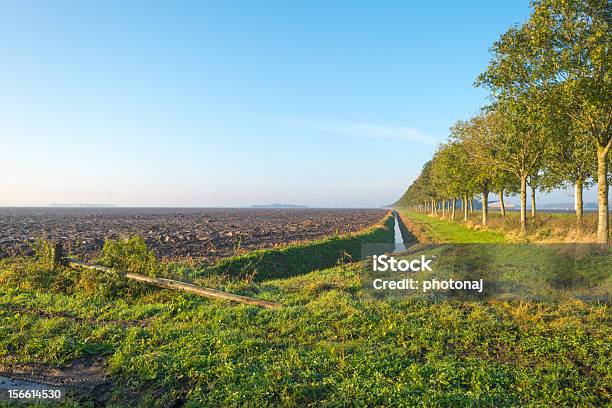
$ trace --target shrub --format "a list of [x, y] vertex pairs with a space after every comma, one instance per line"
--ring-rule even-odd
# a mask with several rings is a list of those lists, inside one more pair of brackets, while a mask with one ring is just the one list
[[30, 245], [35, 254], [37, 261], [37, 266], [42, 269], [48, 270], [52, 270], [54, 267], [54, 244], [47, 240], [43, 239], [39, 239], [31, 244]]
[[51, 271], [41, 266], [38, 260], [25, 257], [20, 257], [16, 258], [2, 260], [0, 264], [0, 284], [26, 290], [42, 288], [46, 288], [52, 283], [53, 275]]
[[35, 257], [23, 256], [5, 259], [0, 264], [0, 284], [3, 284], [27, 290], [34, 289], [49, 289], [54, 283], [55, 279], [59, 272], [54, 270], [53, 259], [53, 243], [42, 239], [29, 244], [34, 252]]
[[132, 273], [139, 273], [155, 277], [159, 274], [160, 266], [155, 255], [152, 250], [149, 250], [142, 237], [138, 236], [134, 236], [125, 240], [107, 240], [104, 245], [98, 262], [103, 265], [110, 267], [118, 271]]
[[114, 298], [124, 296], [136, 296], [149, 289], [145, 286], [129, 282], [125, 276], [125, 272], [142, 273], [155, 276], [160, 268], [155, 256], [140, 237], [134, 237], [124, 241], [107, 240], [98, 263], [111, 267], [112, 271], [104, 272], [88, 269], [75, 270], [67, 267], [58, 267], [54, 269], [53, 260], [53, 244], [42, 239], [31, 245], [36, 257], [17, 257], [0, 260], [0, 285], [6, 285], [25, 290], [42, 290], [46, 292], [70, 294], [79, 293], [83, 295], [107, 298]]

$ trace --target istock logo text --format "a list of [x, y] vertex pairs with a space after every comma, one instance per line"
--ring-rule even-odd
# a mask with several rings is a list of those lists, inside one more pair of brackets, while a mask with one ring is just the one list
[[380, 272], [392, 271], [393, 272], [405, 272], [410, 271], [414, 272], [427, 271], [432, 271], [430, 265], [434, 258], [427, 258], [423, 255], [421, 255], [420, 259], [409, 260], [405, 259], [396, 260], [393, 256], [385, 255], [373, 255], [373, 271]]

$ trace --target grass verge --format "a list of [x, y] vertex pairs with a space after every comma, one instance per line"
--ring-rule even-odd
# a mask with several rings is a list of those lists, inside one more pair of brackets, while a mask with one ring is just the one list
[[425, 238], [430, 241], [436, 242], [453, 243], [502, 243], [506, 241], [504, 234], [498, 231], [484, 230], [477, 230], [471, 229], [461, 224], [419, 213], [405, 210], [397, 210], [402, 219], [409, 218], [404, 222], [407, 224], [417, 224], [416, 227], [420, 229], [422, 235], [421, 239]]
[[[37, 287], [22, 291], [0, 284], [0, 361], [4, 364], [42, 364], [55, 366], [91, 356], [103, 356], [112, 386], [106, 395], [96, 397], [109, 406], [255, 406], [421, 406], [444, 407], [467, 406], [604, 406], [610, 401], [612, 380], [610, 362], [612, 332], [608, 306], [571, 300], [560, 303], [490, 300], [372, 299], [363, 288], [359, 264], [350, 264], [291, 278], [247, 285], [243, 288], [286, 305], [282, 310], [273, 311], [242, 305], [209, 301], [189, 295], [157, 290], [117, 297], [111, 303], [106, 298], [62, 291], [51, 293]], [[71, 396], [65, 402], [65, 406], [86, 406], [95, 396]]]
[[[534, 217], [528, 214], [526, 234], [522, 234], [520, 228], [520, 214], [516, 211], [508, 211], [504, 217], [499, 211], [489, 211], [486, 228], [481, 225], [481, 213], [478, 211], [468, 214], [468, 219], [464, 221], [462, 212], [457, 213], [454, 221], [450, 220], [448, 214], [445, 218], [441, 215], [435, 216], [404, 210], [397, 210], [402, 213], [408, 214], [417, 221], [432, 224], [434, 232], [439, 232], [444, 239], [457, 239], [461, 242], [467, 238], [470, 242], [479, 242], [472, 240], [485, 237], [485, 235], [479, 234], [470, 235], [463, 230], [456, 231], [453, 227], [445, 227], [444, 222], [478, 232], [484, 231], [501, 234], [507, 242], [572, 243], [596, 243], [597, 213], [585, 213], [581, 222], [577, 222], [575, 215], [570, 213], [550, 213], [540, 212]], [[438, 219], [439, 223], [431, 221]], [[491, 242], [487, 237], [487, 242]]]
[[389, 212], [381, 222], [369, 228], [356, 233], [335, 236], [313, 241], [288, 245], [283, 247], [258, 250], [241, 255], [224, 259], [196, 274], [198, 277], [221, 276], [231, 278], [260, 281], [270, 279], [283, 278], [303, 274], [314, 270], [328, 268], [343, 262], [355, 261], [361, 258], [363, 244], [372, 243], [393, 243], [394, 237], [394, 218]]

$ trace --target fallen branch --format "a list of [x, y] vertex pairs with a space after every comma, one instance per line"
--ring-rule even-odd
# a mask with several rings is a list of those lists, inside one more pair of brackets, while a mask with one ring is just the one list
[[[174, 280], [162, 278], [155, 278], [139, 274], [131, 273], [125, 273], [126, 278], [137, 281], [147, 283], [164, 288], [183, 291], [191, 293], [204, 297], [212, 299], [228, 300], [257, 306], [270, 309], [277, 309], [282, 307], [281, 304], [244, 296], [229, 293]], [[74, 269], [86, 268], [104, 272], [113, 272], [111, 268], [99, 265], [92, 265], [79, 262], [73, 259], [66, 259], [66, 265]]]

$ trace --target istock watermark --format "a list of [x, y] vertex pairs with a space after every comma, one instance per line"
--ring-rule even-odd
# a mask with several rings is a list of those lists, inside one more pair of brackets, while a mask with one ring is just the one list
[[416, 243], [402, 251], [393, 251], [383, 245], [364, 245], [362, 249], [363, 268], [361, 277], [362, 287], [378, 299], [412, 296], [440, 300], [445, 298], [480, 299], [489, 298], [531, 300], [549, 299], [555, 301], [572, 297], [584, 302], [612, 302], [609, 283], [612, 273], [612, 246], [595, 244], [458, 244]]
[[[419, 290], [425, 293], [431, 291], [466, 290], [475, 291], [479, 293], [483, 293], [484, 279], [471, 280], [441, 279], [436, 278], [420, 280], [413, 278], [376, 278], [372, 280], [372, 288], [375, 290]], [[435, 258], [435, 256], [428, 257], [423, 255], [415, 259], [396, 259], [393, 255], [384, 254], [382, 255], [372, 255], [372, 272], [433, 272], [431, 265]]]
[[421, 255], [420, 259], [414, 259], [410, 260], [406, 259], [397, 259], [391, 255], [372, 255], [373, 262], [372, 263], [373, 271], [378, 272], [392, 271], [395, 272], [401, 271], [402, 272], [411, 271], [415, 272], [422, 271], [433, 271], [430, 266], [431, 262], [433, 262], [433, 258], [427, 259], [425, 255]]

